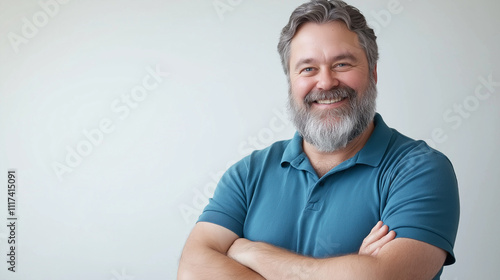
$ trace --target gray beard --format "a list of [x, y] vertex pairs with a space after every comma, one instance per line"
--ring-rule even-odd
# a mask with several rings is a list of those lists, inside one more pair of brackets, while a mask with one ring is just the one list
[[[296, 104], [293, 99], [290, 88], [288, 107], [293, 123], [302, 138], [322, 152], [332, 152], [346, 147], [348, 143], [360, 135], [368, 126], [375, 116], [377, 91], [374, 79], [370, 78], [369, 86], [361, 99], [355, 90], [349, 87], [341, 87], [327, 91], [312, 91], [305, 96], [303, 104]], [[334, 109], [322, 112], [317, 112], [311, 111], [312, 102], [319, 99], [334, 99], [339, 97], [348, 98], [349, 106]]]

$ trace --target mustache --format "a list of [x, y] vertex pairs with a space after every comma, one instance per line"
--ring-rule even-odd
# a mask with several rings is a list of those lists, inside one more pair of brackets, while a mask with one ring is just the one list
[[343, 86], [335, 89], [329, 90], [314, 90], [310, 92], [306, 95], [304, 99], [304, 103], [311, 105], [310, 104], [319, 100], [333, 99], [342, 98], [348, 98], [352, 99], [356, 97], [357, 93], [354, 89], [347, 86]]

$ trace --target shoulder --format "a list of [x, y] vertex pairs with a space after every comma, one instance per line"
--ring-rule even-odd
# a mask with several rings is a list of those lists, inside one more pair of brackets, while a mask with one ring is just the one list
[[252, 152], [249, 156], [251, 159], [263, 159], [271, 157], [278, 157], [280, 160], [287, 148], [290, 144], [292, 140], [288, 139], [289, 140], [284, 140], [275, 142], [269, 146], [264, 149], [260, 150], [256, 150]]
[[384, 158], [384, 161], [394, 167], [413, 169], [418, 166], [427, 165], [434, 168], [439, 167], [443, 167], [452, 168], [452, 165], [448, 157], [441, 152], [429, 146], [425, 141], [419, 140], [415, 140], [400, 133], [396, 129], [391, 129], [393, 133]]
[[238, 164], [243, 165], [247, 167], [256, 167], [260, 165], [263, 165], [269, 162], [280, 163], [287, 148], [290, 144], [292, 140], [288, 139], [289, 140], [284, 140], [275, 142], [269, 146], [263, 149], [259, 150], [252, 151], [249, 155], [245, 156]]
[[280, 167], [285, 153], [292, 140], [288, 139], [289, 140], [284, 140], [275, 142], [269, 146], [263, 149], [253, 151], [248, 155], [239, 160], [228, 169], [225, 174], [227, 176], [237, 176], [242, 179], [254, 174], [254, 175], [260, 173], [264, 170], [268, 171], [272, 171]]
[[430, 193], [434, 195], [454, 196], [458, 196], [458, 181], [452, 164], [447, 156], [426, 144], [424, 141], [412, 139], [391, 128], [392, 134], [383, 157], [378, 167], [378, 172], [380, 175], [380, 183], [379, 188], [385, 192], [393, 193], [398, 191], [407, 195], [420, 193], [424, 196]]

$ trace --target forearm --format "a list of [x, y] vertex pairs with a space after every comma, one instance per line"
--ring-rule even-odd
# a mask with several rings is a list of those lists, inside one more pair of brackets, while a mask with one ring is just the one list
[[264, 279], [258, 273], [228, 257], [225, 255], [210, 248], [199, 246], [186, 247], [183, 253], [180, 261], [178, 273], [178, 279], [248, 279]]
[[442, 266], [446, 257], [446, 251], [420, 241], [404, 238], [400, 238], [383, 245], [377, 254], [367, 255], [350, 255], [321, 259], [317, 259], [296, 254], [262, 242], [254, 242], [244, 239], [237, 239], [228, 251], [228, 256], [258, 273], [268, 280], [277, 279], [394, 279], [407, 279], [415, 280], [420, 279], [432, 279], [438, 272]]
[[348, 255], [340, 257], [323, 259], [316, 259], [295, 254], [264, 243], [255, 243], [248, 249], [252, 252], [246, 256], [252, 256], [241, 259], [242, 263], [256, 271], [268, 280], [277, 279], [378, 279], [387, 279], [386, 271], [382, 271], [378, 258], [370, 256], [356, 255]]

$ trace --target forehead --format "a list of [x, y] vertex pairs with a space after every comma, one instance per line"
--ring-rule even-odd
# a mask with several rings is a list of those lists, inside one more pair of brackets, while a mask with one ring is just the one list
[[360, 45], [358, 37], [356, 33], [349, 30], [344, 22], [337, 21], [333, 21], [324, 24], [320, 24], [309, 22], [302, 25], [296, 33], [291, 42], [290, 67], [299, 60], [310, 57], [316, 60], [320, 59], [327, 60], [342, 54], [348, 53], [356, 57], [361, 60], [366, 60], [366, 56], [364, 51]]

